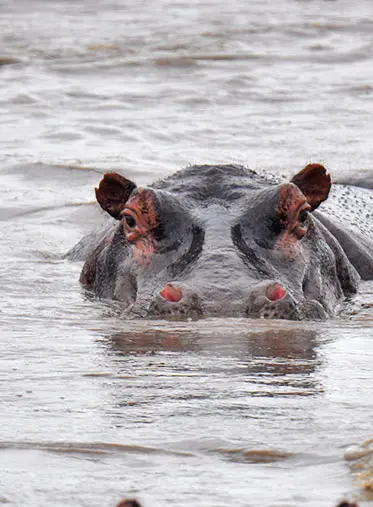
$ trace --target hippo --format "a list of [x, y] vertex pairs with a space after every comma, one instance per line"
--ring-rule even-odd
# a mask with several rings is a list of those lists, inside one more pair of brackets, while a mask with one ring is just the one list
[[307, 165], [290, 180], [284, 182], [238, 165], [193, 165], [146, 187], [137, 187], [134, 182], [117, 173], [106, 173], [96, 189], [96, 198], [102, 209], [112, 217], [103, 232], [78, 244], [73, 252], [84, 251], [85, 262], [81, 272], [80, 283], [101, 298], [107, 298], [121, 302], [124, 312], [140, 316], [168, 318], [190, 318], [208, 316], [264, 318], [298, 320], [307, 319], [316, 320], [337, 316], [345, 300], [357, 292], [360, 280], [373, 279], [373, 192], [368, 189], [331, 184], [331, 176], [322, 164], [313, 163]]
[[[119, 502], [116, 507], [142, 507], [140, 503], [135, 499], [133, 498], [130, 499], [125, 499]], [[349, 507], [347, 506], [341, 506], [344, 507]]]
[[[135, 499], [124, 499], [115, 507], [142, 507], [142, 505]], [[338, 503], [337, 507], [358, 507], [357, 503], [352, 501], [342, 500], [342, 501]]]

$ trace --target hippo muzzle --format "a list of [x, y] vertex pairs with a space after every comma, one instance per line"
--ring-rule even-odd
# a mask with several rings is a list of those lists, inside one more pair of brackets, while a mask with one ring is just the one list
[[254, 286], [247, 297], [239, 301], [222, 302], [218, 303], [214, 299], [210, 303], [184, 285], [172, 283], [168, 283], [155, 297], [148, 307], [148, 315], [154, 317], [172, 318], [197, 317], [205, 315], [238, 315], [255, 318], [302, 320], [306, 319], [319, 320], [326, 318], [327, 314], [321, 304], [314, 300], [306, 301], [298, 304], [279, 282], [266, 282]]

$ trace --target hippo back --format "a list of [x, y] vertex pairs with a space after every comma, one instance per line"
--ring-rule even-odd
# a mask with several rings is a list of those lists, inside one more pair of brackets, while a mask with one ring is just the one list
[[315, 213], [317, 217], [337, 239], [351, 262], [357, 270], [363, 279], [368, 280], [373, 278], [373, 193], [370, 189], [354, 186], [341, 185], [337, 184], [332, 186], [328, 200], [323, 203]]

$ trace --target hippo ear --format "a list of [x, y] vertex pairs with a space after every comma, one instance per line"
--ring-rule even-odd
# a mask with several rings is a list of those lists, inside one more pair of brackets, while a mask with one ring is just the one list
[[101, 207], [117, 220], [121, 220], [121, 212], [124, 208], [128, 199], [132, 192], [136, 187], [135, 183], [116, 173], [105, 173], [100, 183], [98, 188], [95, 188], [96, 198]]
[[292, 178], [291, 182], [298, 186], [298, 188], [302, 191], [314, 211], [321, 203], [327, 199], [331, 186], [331, 179], [324, 166], [320, 164], [308, 164], [305, 168], [298, 173]]

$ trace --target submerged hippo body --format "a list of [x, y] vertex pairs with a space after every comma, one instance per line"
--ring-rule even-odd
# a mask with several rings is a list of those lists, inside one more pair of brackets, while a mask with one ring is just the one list
[[96, 243], [86, 257], [80, 279], [81, 283], [101, 297], [121, 301], [127, 309], [141, 315], [156, 316], [181, 316], [216, 315], [295, 319], [317, 319], [335, 315], [344, 299], [357, 291], [360, 278], [373, 279], [372, 209], [373, 199], [368, 190], [364, 191], [364, 212], [348, 231], [340, 220], [349, 198], [353, 209], [358, 207], [345, 186], [339, 199], [341, 208], [331, 208], [327, 214], [315, 209], [329, 197], [330, 177], [322, 165], [310, 164], [286, 183], [278, 184], [240, 166], [192, 166], [148, 187], [139, 188], [132, 182], [117, 173], [106, 173], [95, 194], [101, 207], [115, 219], [114, 223]]

